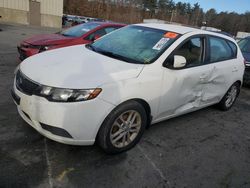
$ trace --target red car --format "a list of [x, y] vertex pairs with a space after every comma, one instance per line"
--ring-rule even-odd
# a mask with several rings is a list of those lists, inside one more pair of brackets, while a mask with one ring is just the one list
[[126, 25], [124, 24], [113, 23], [101, 22], [89, 22], [87, 23], [81, 24], [62, 31], [55, 34], [50, 34], [38, 35], [27, 39], [21, 42], [20, 46], [17, 47], [20, 55], [19, 58], [21, 61], [28, 57], [44, 51], [63, 47], [81, 44], [87, 44], [92, 42], [102, 36], [106, 34], [124, 26]]

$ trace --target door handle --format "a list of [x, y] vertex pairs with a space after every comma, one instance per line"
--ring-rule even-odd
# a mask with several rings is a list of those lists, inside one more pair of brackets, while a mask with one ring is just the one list
[[236, 67], [234, 67], [232, 71], [233, 72], [238, 72], [238, 68]]
[[202, 74], [200, 77], [200, 80], [203, 80], [207, 78], [207, 75], [206, 74]]

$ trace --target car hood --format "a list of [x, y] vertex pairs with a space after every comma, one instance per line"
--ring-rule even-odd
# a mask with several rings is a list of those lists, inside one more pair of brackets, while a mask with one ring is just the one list
[[54, 45], [58, 44], [57, 45], [65, 43], [73, 40], [75, 38], [71, 37], [67, 37], [59, 34], [45, 34], [43, 35], [37, 35], [27, 39], [24, 41], [23, 42], [34, 45]]
[[143, 69], [144, 65], [140, 64], [135, 64], [129, 63], [111, 58], [97, 53], [86, 48], [85, 45], [78, 45], [69, 47], [57, 49], [45, 52], [32, 56], [21, 63], [20, 68], [21, 72], [29, 78], [34, 81], [44, 85], [62, 88], [78, 89], [91, 88], [95, 88], [100, 86], [104, 84], [115, 82], [122, 80], [133, 78], [137, 77]]

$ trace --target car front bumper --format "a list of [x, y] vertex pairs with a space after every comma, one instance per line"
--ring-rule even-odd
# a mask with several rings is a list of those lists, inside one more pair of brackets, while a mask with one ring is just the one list
[[19, 59], [22, 61], [31, 56], [39, 53], [39, 49], [28, 48], [24, 48], [19, 46], [17, 46], [17, 48], [19, 55]]
[[81, 102], [68, 103], [48, 102], [45, 98], [32, 95], [32, 96], [27, 95], [19, 91], [14, 84], [14, 87], [12, 91], [12, 96], [14, 101], [17, 106], [18, 111], [21, 117], [30, 125], [40, 133], [46, 137], [55, 141], [62, 143], [74, 145], [90, 145], [94, 144], [96, 136], [101, 125], [105, 118], [108, 114], [114, 107], [113, 105], [102, 100], [97, 98], [93, 100]]

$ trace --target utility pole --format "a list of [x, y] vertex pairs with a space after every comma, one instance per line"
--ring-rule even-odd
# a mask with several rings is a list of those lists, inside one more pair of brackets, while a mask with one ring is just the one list
[[170, 22], [171, 24], [175, 15], [176, 13], [177, 15], [177, 10], [172, 10]]
[[198, 22], [200, 14], [200, 8], [198, 11], [197, 17], [195, 21], [195, 26], [199, 25], [198, 24]]

